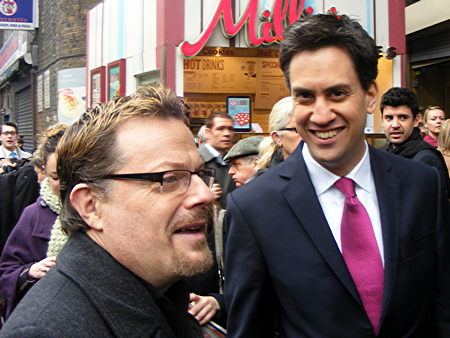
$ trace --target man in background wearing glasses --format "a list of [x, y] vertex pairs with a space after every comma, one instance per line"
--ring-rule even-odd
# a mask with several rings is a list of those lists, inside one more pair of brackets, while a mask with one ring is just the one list
[[[1, 125], [0, 132], [1, 145], [0, 148], [0, 167], [3, 168], [3, 166], [14, 166], [14, 160], [27, 159], [32, 156], [31, 154], [20, 149], [16, 144], [19, 137], [16, 124], [12, 122], [6, 122]], [[0, 171], [1, 174], [1, 168]]]
[[185, 123], [183, 103], [170, 91], [161, 87], [142, 87], [132, 96], [114, 99], [106, 104], [94, 106], [72, 125], [60, 142], [57, 152], [62, 204], [61, 217], [62, 226], [71, 236], [58, 257], [56, 265], [25, 297], [7, 321], [2, 333], [6, 336], [75, 337], [83, 336], [90, 337], [202, 337], [199, 326], [188, 312], [188, 294], [183, 278], [209, 270], [213, 261], [205, 237], [214, 197], [211, 191], [215, 170], [204, 169], [191, 133]]

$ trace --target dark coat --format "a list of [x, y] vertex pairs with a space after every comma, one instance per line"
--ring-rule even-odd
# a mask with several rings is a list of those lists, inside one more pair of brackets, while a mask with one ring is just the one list
[[450, 182], [448, 170], [443, 156], [440, 151], [421, 139], [418, 127], [414, 129], [408, 140], [394, 148], [392, 143], [388, 142], [378, 149], [410, 159], [436, 168], [441, 179], [441, 183], [446, 189], [448, 198], [450, 199]]
[[32, 284], [26, 282], [26, 275], [22, 275], [22, 271], [28, 268], [33, 264], [40, 261], [46, 257], [52, 227], [58, 215], [52, 211], [45, 203], [40, 196], [36, 202], [27, 207], [9, 237], [4, 248], [0, 261], [0, 290], [6, 301], [6, 319], [12, 310]]
[[221, 185], [223, 193], [219, 200], [220, 206], [224, 209], [226, 209], [226, 199], [228, 194], [236, 188], [235, 182], [233, 181], [231, 176], [228, 173], [230, 165], [223, 165], [219, 164], [209, 151], [203, 144], [197, 149], [200, 155], [205, 164], [204, 167], [210, 169], [216, 169], [215, 178], [215, 183], [219, 183]]
[[26, 159], [20, 160], [16, 168], [11, 172], [0, 174], [0, 253], [12, 229], [17, 222], [25, 207], [33, 203], [39, 195], [39, 186], [37, 182], [37, 177], [33, 165]]
[[[373, 331], [355, 286], [324, 215], [302, 156], [302, 150], [299, 146], [289, 158], [254, 181], [245, 185], [229, 195], [227, 217], [229, 228], [225, 253], [225, 294], [228, 311], [228, 337], [274, 337], [274, 316], [278, 315], [279, 331], [282, 337], [374, 337]], [[449, 206], [434, 168], [377, 150], [369, 147], [371, 168], [378, 199], [384, 247], [385, 268], [383, 302], [379, 337], [450, 337], [450, 259]]]
[[212, 320], [225, 327], [226, 323], [226, 313], [227, 313], [225, 304], [224, 295], [220, 293], [219, 282], [219, 270], [216, 257], [216, 252], [215, 245], [214, 234], [212, 231], [208, 236], [208, 245], [211, 250], [213, 254], [213, 265], [207, 272], [200, 274], [194, 276], [186, 279], [189, 291], [197, 294], [203, 296], [211, 296], [215, 298], [218, 302], [220, 307], [220, 311], [214, 316]]
[[29, 291], [6, 322], [4, 327], [0, 332], [0, 337], [111, 337], [136, 338], [147, 337], [164, 338], [203, 337], [199, 325], [187, 311], [188, 303], [188, 295], [184, 281], [177, 282], [163, 295], [154, 288], [140, 279], [115, 260], [104, 250], [83, 233], [75, 233], [69, 240], [60, 252], [56, 265]]

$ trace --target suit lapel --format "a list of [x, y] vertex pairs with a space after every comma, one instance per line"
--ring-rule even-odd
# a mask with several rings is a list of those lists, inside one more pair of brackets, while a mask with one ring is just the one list
[[400, 182], [396, 176], [392, 173], [392, 166], [379, 150], [370, 148], [370, 155], [372, 172], [377, 193], [383, 237], [385, 270], [384, 278], [383, 307], [381, 319], [382, 321], [385, 314], [391, 298], [396, 275], [398, 261], [399, 239], [400, 215]]
[[301, 151], [302, 147], [298, 147], [294, 153], [287, 159], [282, 171], [280, 172], [280, 176], [287, 178], [285, 186], [282, 188], [282, 192], [288, 203], [324, 259], [334, 272], [339, 279], [356, 300], [361, 303], [358, 293], [337, 245], [324, 215], [316, 194], [314, 187], [310, 179]]

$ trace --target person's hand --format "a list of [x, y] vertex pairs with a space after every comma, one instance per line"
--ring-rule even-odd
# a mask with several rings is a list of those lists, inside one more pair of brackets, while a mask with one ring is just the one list
[[216, 183], [214, 183], [212, 188], [211, 189], [212, 193], [213, 193], [216, 200], [220, 198], [223, 192], [221, 187], [220, 184]]
[[189, 313], [193, 315], [199, 323], [200, 325], [204, 325], [220, 310], [220, 306], [218, 302], [214, 297], [208, 296], [200, 296], [194, 293], [190, 293], [190, 302], [192, 306], [188, 309]]
[[0, 166], [11, 166], [15, 167], [16, 165], [17, 164], [11, 161], [11, 160], [7, 158], [2, 158], [4, 159], [0, 159]]
[[55, 265], [56, 261], [56, 257], [48, 257], [32, 265], [31, 266], [28, 272], [28, 276], [31, 278], [38, 279], [42, 278], [48, 271], [49, 269]]

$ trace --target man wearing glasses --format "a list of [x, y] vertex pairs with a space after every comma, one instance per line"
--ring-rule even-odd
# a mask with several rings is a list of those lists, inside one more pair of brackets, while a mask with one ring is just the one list
[[213, 262], [206, 240], [207, 225], [210, 221], [213, 196], [211, 190], [215, 170], [204, 169], [191, 133], [185, 124], [183, 103], [170, 91], [161, 87], [142, 87], [132, 96], [114, 99], [106, 104], [94, 106], [72, 125], [60, 142], [57, 152], [62, 204], [61, 219], [63, 228], [71, 235], [57, 259], [57, 263], [40, 282], [30, 290], [7, 321], [3, 330], [3, 335], [55, 337], [130, 337], [202, 337], [199, 326], [188, 312], [188, 292], [182, 278], [207, 271]]
[[14, 166], [14, 161], [31, 157], [31, 154], [22, 150], [16, 145], [19, 136], [17, 131], [17, 127], [15, 123], [11, 122], [6, 122], [1, 125], [0, 132], [1, 145], [0, 148], [0, 167], [7, 166]]

